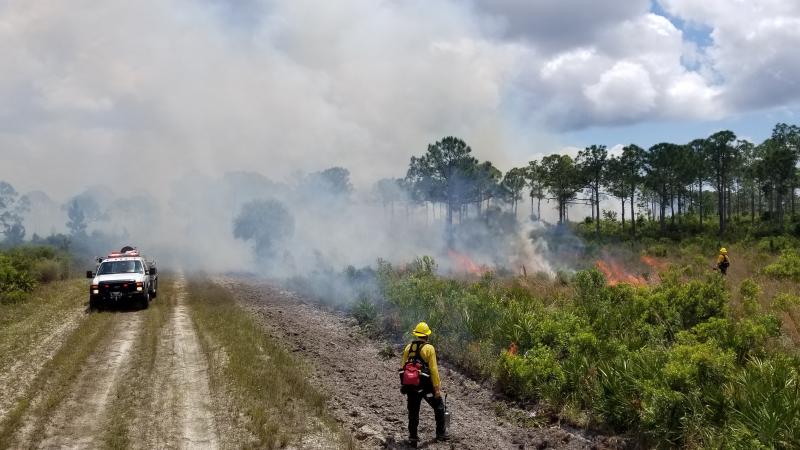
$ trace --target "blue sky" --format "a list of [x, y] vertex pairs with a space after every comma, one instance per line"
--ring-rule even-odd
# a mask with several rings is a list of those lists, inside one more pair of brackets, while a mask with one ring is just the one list
[[645, 122], [633, 125], [621, 126], [592, 127], [581, 130], [565, 133], [564, 138], [566, 142], [573, 142], [575, 146], [581, 147], [591, 145], [596, 143], [611, 146], [618, 144], [633, 143], [646, 148], [661, 142], [686, 143], [694, 139], [707, 137], [717, 131], [724, 130], [734, 131], [740, 139], [750, 139], [755, 143], [759, 143], [768, 138], [775, 124], [782, 122], [793, 124], [800, 123], [797, 110], [782, 109], [782, 110], [749, 112], [715, 121], [671, 121]]

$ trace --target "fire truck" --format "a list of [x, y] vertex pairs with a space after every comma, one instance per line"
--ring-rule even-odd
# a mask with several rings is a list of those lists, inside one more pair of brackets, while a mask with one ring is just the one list
[[138, 249], [127, 246], [118, 252], [113, 252], [105, 257], [98, 257], [96, 271], [87, 271], [87, 278], [92, 280], [89, 289], [89, 305], [90, 309], [98, 310], [110, 306], [135, 305], [142, 309], [148, 308], [150, 301], [157, 296], [158, 278], [155, 260], [150, 260], [141, 255]]

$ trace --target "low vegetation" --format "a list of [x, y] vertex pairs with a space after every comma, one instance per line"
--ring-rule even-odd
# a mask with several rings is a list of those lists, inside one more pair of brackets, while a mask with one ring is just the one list
[[222, 392], [234, 400], [238, 410], [237, 417], [244, 417], [244, 425], [256, 440], [251, 445], [258, 448], [283, 448], [319, 436], [322, 442], [339, 442], [339, 447], [348, 448], [353, 447], [350, 437], [339, 432], [333, 420], [326, 412], [325, 399], [309, 382], [305, 374], [306, 368], [281, 346], [268, 336], [252, 315], [236, 303], [230, 292], [220, 286], [206, 280], [193, 280], [188, 284], [192, 318], [201, 339], [201, 345], [211, 363], [210, 383], [212, 391]]
[[27, 299], [32, 291], [38, 284], [51, 282], [68, 278], [70, 274], [70, 256], [51, 247], [43, 246], [23, 246], [0, 252], [0, 305], [22, 302]]
[[661, 273], [661, 282], [639, 288], [624, 284], [609, 286], [601, 273], [595, 270], [581, 271], [565, 283], [543, 279], [497, 279], [491, 273], [471, 282], [437, 277], [434, 260], [425, 257], [406, 267], [398, 268], [382, 262], [377, 272], [380, 295], [369, 307], [362, 298], [356, 309], [360, 319], [399, 336], [420, 320], [426, 320], [435, 331], [434, 342], [447, 359], [479, 377], [490, 378], [510, 397], [540, 407], [577, 425], [628, 435], [646, 447], [797, 448], [800, 442], [800, 359], [781, 334], [782, 311], [796, 306], [784, 293], [773, 307], [762, 306], [760, 285], [750, 278], [734, 286], [712, 271], [688, 275], [685, 267], [674, 267]]
[[796, 282], [800, 282], [800, 254], [796, 248], [792, 248], [783, 250], [777, 260], [777, 261], [769, 265], [764, 268], [764, 273], [772, 278], [781, 279], [788, 279]]

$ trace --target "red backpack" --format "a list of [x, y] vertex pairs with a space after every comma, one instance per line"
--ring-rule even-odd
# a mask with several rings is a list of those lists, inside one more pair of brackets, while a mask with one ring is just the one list
[[422, 383], [423, 377], [428, 377], [427, 370], [427, 365], [421, 356], [421, 350], [428, 343], [420, 342], [413, 342], [409, 349], [408, 358], [401, 371], [400, 372], [401, 384], [404, 386], [414, 386], [418, 387]]

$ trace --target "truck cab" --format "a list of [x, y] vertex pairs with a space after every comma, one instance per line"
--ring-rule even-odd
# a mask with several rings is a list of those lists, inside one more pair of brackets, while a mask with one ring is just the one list
[[86, 276], [92, 280], [89, 289], [89, 305], [91, 309], [99, 310], [107, 306], [137, 305], [142, 309], [148, 308], [150, 300], [157, 296], [158, 276], [154, 261], [149, 261], [139, 254], [138, 250], [129, 250], [112, 253], [103, 258], [98, 258], [98, 264], [95, 271], [88, 271]]

